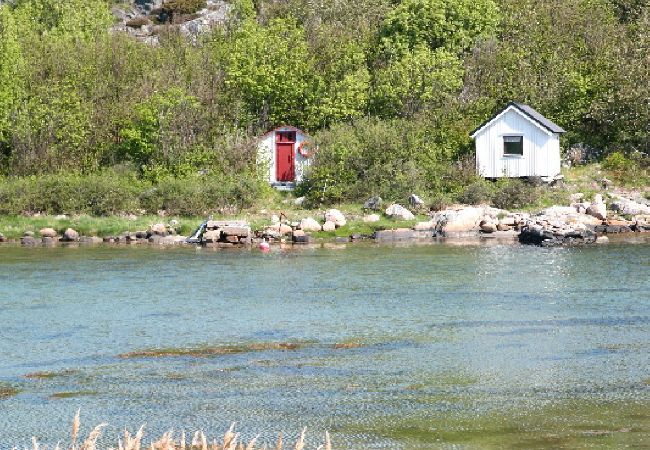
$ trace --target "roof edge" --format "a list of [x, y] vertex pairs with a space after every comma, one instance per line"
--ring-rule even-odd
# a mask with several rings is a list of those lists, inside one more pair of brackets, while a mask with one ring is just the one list
[[548, 126], [529, 114], [526, 110], [522, 109], [519, 103], [512, 101], [510, 101], [502, 108], [483, 122], [468, 135], [473, 138], [485, 127], [503, 113], [509, 108], [511, 107], [515, 108], [518, 112], [534, 123], [538, 126], [543, 128], [547, 131], [552, 134], [562, 134], [567, 132], [563, 128], [555, 124], [561, 131], [556, 131], [548, 127]]

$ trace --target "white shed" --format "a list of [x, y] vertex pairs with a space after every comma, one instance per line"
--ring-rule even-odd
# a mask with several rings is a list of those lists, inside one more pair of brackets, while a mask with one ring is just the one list
[[487, 178], [512, 177], [541, 177], [547, 181], [551, 181], [560, 174], [561, 161], [559, 140], [561, 134], [566, 131], [545, 117], [528, 105], [511, 102], [471, 133], [471, 137], [475, 140], [477, 174]]
[[278, 188], [293, 189], [296, 183], [301, 181], [306, 167], [309, 166], [313, 150], [311, 139], [306, 133], [299, 129], [291, 126], [281, 126], [268, 132], [261, 137], [258, 145], [257, 162], [268, 169], [268, 178], [271, 185]]

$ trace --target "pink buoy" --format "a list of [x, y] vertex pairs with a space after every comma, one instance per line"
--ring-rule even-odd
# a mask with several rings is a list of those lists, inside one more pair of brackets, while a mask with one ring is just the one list
[[270, 250], [270, 245], [268, 242], [264, 241], [263, 241], [259, 243], [259, 249], [263, 251], [264, 252], [266, 252]]

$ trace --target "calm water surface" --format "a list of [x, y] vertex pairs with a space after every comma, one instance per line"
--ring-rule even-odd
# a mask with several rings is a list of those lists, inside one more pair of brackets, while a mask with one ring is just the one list
[[[307, 425], [313, 438], [330, 429], [336, 448], [591, 448], [650, 447], [650, 244], [613, 244], [580, 248], [543, 249], [513, 245], [428, 245], [386, 246], [368, 245], [261, 252], [111, 247], [31, 249], [0, 246], [0, 386], [19, 388], [19, 394], [0, 399], [0, 448], [27, 445], [34, 434], [47, 442], [65, 441], [74, 412], [80, 407], [84, 429], [106, 420], [106, 436], [114, 438], [125, 425], [133, 428], [146, 421], [149, 432], [201, 428], [215, 435], [235, 420], [246, 436], [258, 434], [271, 439], [281, 429], [291, 435]], [[181, 356], [122, 358], [117, 355], [148, 349], [166, 349]], [[241, 351], [231, 354], [186, 354], [191, 349], [218, 349], [235, 345]], [[299, 343], [295, 350], [264, 349], [267, 343]], [[27, 378], [33, 372], [47, 372], [47, 376]]]

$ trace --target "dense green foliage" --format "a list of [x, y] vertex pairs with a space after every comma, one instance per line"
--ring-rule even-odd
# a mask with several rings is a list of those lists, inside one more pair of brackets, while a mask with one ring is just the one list
[[[650, 114], [650, 9], [645, 1], [629, 0], [358, 0], [314, 3], [308, 0], [233, 0], [229, 23], [198, 39], [188, 39], [171, 26], [158, 26], [156, 46], [111, 31], [110, 0], [19, 0], [0, 6], [0, 176], [17, 177], [64, 173], [88, 176], [109, 171], [125, 172], [136, 188], [197, 178], [199, 173], [228, 185], [238, 177], [255, 183], [255, 137], [274, 126], [289, 123], [311, 132], [321, 148], [302, 190], [313, 203], [360, 199], [372, 193], [395, 199], [416, 191], [433, 199], [462, 195], [473, 182], [469, 131], [509, 100], [525, 101], [569, 131], [563, 140], [564, 147], [580, 142], [624, 155], [648, 151]], [[179, 15], [188, 15], [206, 4], [201, 0], [167, 0], [164, 7]], [[85, 206], [82, 199], [78, 208], [99, 214], [132, 206]], [[129, 192], [140, 208], [146, 199], [138, 193]], [[11, 186], [32, 185], [34, 181], [16, 180]], [[238, 197], [225, 187], [222, 195]], [[45, 210], [70, 209], [40, 205]]]

